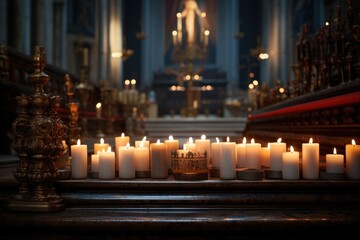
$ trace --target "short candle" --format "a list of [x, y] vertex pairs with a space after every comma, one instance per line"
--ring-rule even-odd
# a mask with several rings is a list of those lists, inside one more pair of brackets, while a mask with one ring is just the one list
[[82, 179], [87, 178], [87, 172], [88, 168], [87, 161], [87, 145], [82, 145], [80, 141], [80, 139], [78, 139], [76, 145], [71, 145], [71, 166], [72, 178], [77, 179]]
[[276, 141], [278, 142], [274, 142], [270, 143], [270, 170], [275, 171], [282, 171], [282, 153], [285, 152], [286, 152], [286, 143], [280, 142], [283, 140], [280, 138]]
[[295, 149], [291, 146], [290, 148], [290, 152], [286, 152], [282, 153], [282, 178], [285, 179], [290, 180], [294, 180], [299, 179], [299, 152], [293, 150]]
[[333, 154], [326, 154], [326, 172], [329, 173], [344, 173], [344, 155], [342, 154], [337, 154], [336, 148], [333, 149]]

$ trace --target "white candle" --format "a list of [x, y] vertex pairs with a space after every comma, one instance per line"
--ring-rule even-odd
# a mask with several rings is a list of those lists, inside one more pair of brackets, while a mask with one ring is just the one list
[[212, 152], [211, 156], [211, 160], [212, 168], [220, 169], [218, 168], [220, 168], [221, 150], [220, 142], [218, 137], [216, 137], [216, 142], [212, 143], [211, 144], [211, 152]]
[[119, 160], [119, 178], [122, 179], [131, 179], [135, 178], [135, 161], [134, 156], [135, 148], [131, 147], [129, 143], [128, 142], [126, 146], [120, 146], [118, 150]]
[[116, 158], [115, 165], [116, 163], [115, 168], [117, 170], [119, 170], [119, 165], [118, 167], [119, 159], [118, 150], [120, 146], [126, 146], [128, 142], [129, 144], [130, 142], [130, 138], [129, 136], [125, 136], [124, 132], [123, 134], [122, 132], [121, 136], [115, 137], [115, 144]]
[[270, 170], [275, 171], [282, 171], [282, 153], [285, 152], [286, 152], [286, 143], [281, 143], [282, 139], [280, 138], [276, 141], [278, 142], [274, 142], [270, 143]]
[[348, 178], [351, 179], [360, 179], [360, 145], [356, 145], [356, 144], [355, 140], [352, 140], [352, 144], [347, 144], [346, 147], [346, 173]]
[[302, 177], [305, 179], [318, 179], [319, 177], [319, 144], [317, 143], [313, 143], [313, 139], [311, 138], [310, 137], [309, 143], [303, 143], [302, 146]]
[[149, 155], [149, 151], [148, 147], [144, 147], [144, 142], [143, 140], [140, 144], [140, 146], [135, 148], [134, 156], [135, 160], [135, 171], [149, 171], [150, 169]]
[[96, 104], [96, 118], [100, 119], [101, 117], [101, 103], [100, 102]]
[[98, 154], [97, 153], [102, 151], [103, 150], [107, 150], [109, 146], [109, 144], [108, 143], [104, 143], [104, 139], [102, 137], [100, 140], [100, 143], [95, 143], [94, 146], [94, 154]]
[[99, 152], [96, 153], [98, 154], [92, 154], [91, 157], [91, 171], [94, 172], [98, 172], [99, 170]]
[[151, 143], [150, 146], [150, 151], [151, 171], [151, 178], [167, 178], [168, 176], [168, 169], [166, 155], [166, 147], [165, 143], [161, 143], [159, 139], [158, 139], [156, 143]]
[[114, 179], [115, 177], [115, 152], [111, 151], [111, 147], [109, 147], [106, 152], [104, 150], [99, 153], [99, 179]]
[[299, 179], [299, 152], [293, 150], [295, 149], [291, 146], [290, 148], [290, 152], [286, 152], [282, 153], [282, 177], [283, 179], [292, 180]]
[[207, 164], [209, 167], [210, 163], [210, 140], [205, 138], [207, 137], [204, 134], [203, 136], [202, 134], [201, 139], [196, 139], [195, 142], [196, 148], [196, 152], [201, 154], [202, 156], [206, 151]]
[[177, 46], [177, 31], [173, 30], [175, 31], [172, 31], [172, 35], [173, 45], [176, 46]]
[[81, 145], [80, 139], [77, 140], [77, 145], [71, 145], [71, 166], [72, 178], [77, 179], [82, 179], [87, 178], [87, 172], [88, 168], [87, 163], [87, 145]]
[[337, 154], [336, 148], [334, 148], [333, 153], [334, 154], [326, 154], [326, 172], [329, 173], [344, 173], [344, 155], [342, 154]]
[[262, 144], [256, 143], [255, 143], [254, 139], [251, 139], [251, 143], [245, 145], [245, 149], [246, 167], [249, 168], [257, 169], [261, 169], [260, 155], [261, 145]]
[[193, 138], [191, 137], [190, 136], [188, 142], [183, 145], [183, 148], [193, 152], [196, 152], [196, 145], [193, 141]]
[[227, 142], [222, 143], [221, 146], [221, 150], [220, 171], [220, 178], [222, 179], [226, 179], [230, 180], [232, 179], [236, 179], [236, 143], [234, 142], [230, 142], [229, 137], [227, 137]]
[[177, 151], [179, 148], [179, 140], [173, 139], [173, 137], [174, 136], [170, 135], [168, 140], [166, 140], [164, 141], [166, 146], [166, 155], [168, 167], [170, 169], [172, 168], [171, 157], [172, 150], [173, 151]]
[[209, 42], [209, 38], [210, 32], [209, 30], [205, 30], [204, 33], [204, 45], [207, 46], [208, 46]]
[[142, 143], [143, 147], [145, 147], [149, 149], [150, 142], [147, 140], [146, 141], [147, 137], [145, 135], [142, 140], [136, 140], [135, 143], [135, 148], [139, 148]]
[[182, 15], [179, 11], [176, 15], [177, 17], [177, 30], [178, 32], [182, 31]]
[[267, 147], [262, 147], [261, 150], [260, 154], [261, 158], [262, 164], [264, 167], [265, 168], [269, 168], [270, 166], [270, 143], [268, 143]]
[[237, 168], [241, 168], [246, 167], [246, 160], [245, 151], [246, 141], [246, 137], [244, 137], [242, 143], [236, 145], [236, 149], [237, 163]]

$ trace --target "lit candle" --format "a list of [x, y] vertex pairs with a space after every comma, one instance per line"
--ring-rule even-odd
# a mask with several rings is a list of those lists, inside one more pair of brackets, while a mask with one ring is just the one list
[[249, 168], [257, 169], [261, 169], [260, 155], [261, 145], [262, 144], [256, 143], [255, 143], [254, 139], [251, 139], [251, 143], [245, 145], [245, 149], [246, 167]]
[[285, 152], [286, 152], [286, 143], [281, 143], [282, 139], [280, 138], [276, 141], [278, 142], [274, 142], [270, 143], [270, 170], [275, 171], [282, 171], [282, 153]]
[[319, 177], [319, 144], [317, 143], [313, 143], [313, 139], [311, 138], [310, 137], [309, 143], [303, 143], [302, 146], [302, 177], [305, 179], [318, 179]]
[[172, 35], [173, 43], [174, 46], [177, 46], [177, 31], [173, 30], [175, 31], [172, 31]]
[[334, 148], [333, 153], [334, 154], [326, 154], [326, 172], [329, 173], [344, 173], [344, 155], [342, 154], [337, 154], [336, 148]]
[[236, 145], [236, 149], [237, 163], [237, 168], [241, 168], [246, 167], [246, 159], [245, 152], [246, 140], [247, 142], [246, 137], [244, 137], [242, 143]]
[[145, 135], [142, 140], [136, 140], [135, 143], [135, 148], [139, 148], [142, 143], [143, 147], [145, 147], [149, 149], [150, 142], [147, 140], [146, 141], [147, 137]]
[[150, 143], [150, 148], [151, 174], [151, 178], [167, 178], [168, 176], [168, 169], [166, 155], [166, 147], [165, 143], [161, 143], [159, 139], [158, 139], [156, 143]]
[[118, 150], [119, 156], [119, 178], [122, 179], [131, 179], [135, 178], [135, 162], [134, 155], [135, 149], [128, 143], [127, 142], [126, 146], [120, 146]]
[[178, 32], [182, 31], [182, 15], [179, 11], [176, 15], [177, 17], [177, 30]]
[[91, 171], [94, 172], [98, 172], [99, 170], [99, 152], [98, 150], [97, 154], [92, 154], [91, 157]]
[[107, 151], [104, 151], [104, 150], [99, 153], [99, 179], [114, 179], [115, 177], [115, 152], [111, 151], [111, 147], [108, 147]]
[[179, 148], [179, 140], [174, 139], [172, 135], [170, 135], [168, 140], [166, 140], [164, 141], [166, 146], [166, 153], [167, 163], [170, 170], [172, 167], [171, 159], [171, 155], [172, 151], [177, 151]]
[[222, 179], [226, 179], [230, 180], [232, 179], [236, 179], [236, 143], [234, 142], [230, 142], [229, 137], [227, 137], [227, 141], [221, 144], [221, 150], [220, 171], [220, 178]]
[[204, 45], [207, 47], [209, 43], [209, 39], [210, 31], [209, 30], [205, 30], [204, 33]]
[[77, 145], [71, 145], [71, 166], [72, 178], [76, 179], [80, 179], [87, 178], [87, 151], [87, 145], [81, 145], [80, 139], [77, 140]]
[[290, 152], [286, 152], [282, 153], [282, 178], [285, 179], [290, 180], [299, 179], [299, 152], [293, 150], [295, 149], [291, 146], [290, 148]]
[[201, 139], [196, 139], [195, 142], [196, 148], [196, 152], [201, 154], [202, 156], [206, 151], [207, 164], [209, 167], [210, 163], [210, 140], [208, 139], [206, 139], [206, 135], [203, 134], [201, 137]]
[[100, 140], [100, 143], [95, 143], [94, 146], [94, 154], [98, 154], [97, 153], [102, 151], [103, 150], [107, 150], [109, 146], [109, 144], [108, 143], [104, 143], [104, 139], [102, 137]]
[[267, 147], [263, 147], [261, 148], [261, 152], [260, 152], [262, 164], [264, 167], [265, 168], [269, 168], [270, 166], [270, 143], [268, 143]]
[[186, 149], [185, 148], [189, 151], [196, 152], [196, 144], [194, 142], [192, 137], [189, 137], [189, 138], [188, 142], [183, 145], [184, 147], [182, 148]]
[[221, 151], [221, 147], [220, 142], [218, 137], [216, 137], [216, 142], [211, 143], [211, 160], [212, 168], [214, 168], [219, 169], [220, 167]]
[[178, 149], [177, 152], [178, 157], [186, 157], [186, 156], [189, 152], [189, 150], [187, 150], [185, 144], [183, 149]]
[[115, 146], [116, 154], [115, 169], [118, 170], [119, 170], [119, 166], [118, 165], [119, 161], [119, 157], [118, 150], [120, 146], [126, 146], [128, 142], [129, 144], [130, 142], [130, 138], [129, 136], [125, 136], [124, 132], [123, 134], [122, 132], [121, 136], [115, 137]]
[[141, 141], [140, 146], [135, 148], [134, 156], [135, 160], [135, 171], [148, 171], [150, 170], [149, 153], [149, 148], [144, 146], [144, 141]]
[[346, 173], [348, 178], [351, 179], [360, 179], [360, 145], [356, 145], [356, 143], [354, 139], [352, 140], [352, 144], [347, 144], [346, 147]]
[[101, 117], [101, 103], [100, 102], [96, 104], [96, 118], [100, 119]]

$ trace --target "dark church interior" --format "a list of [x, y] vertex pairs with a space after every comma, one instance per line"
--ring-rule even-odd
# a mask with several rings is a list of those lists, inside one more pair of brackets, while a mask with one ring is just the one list
[[328, 239], [357, 237], [360, 220], [360, 0], [80, 0], [1, 0], [0, 6], [0, 217], [1, 239], [228, 239]]

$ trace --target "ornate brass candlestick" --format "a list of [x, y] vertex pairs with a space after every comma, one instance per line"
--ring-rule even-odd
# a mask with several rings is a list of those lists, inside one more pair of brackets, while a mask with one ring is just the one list
[[60, 106], [60, 97], [44, 93], [43, 87], [48, 81], [50, 77], [43, 72], [45, 65], [45, 51], [43, 46], [36, 46], [33, 60], [35, 69], [33, 73], [29, 75], [30, 81], [34, 84], [35, 92], [30, 96], [23, 95], [16, 98], [18, 103], [22, 110], [13, 124], [13, 128], [15, 137], [12, 147], [17, 152], [20, 159], [19, 165], [14, 175], [20, 183], [19, 192], [10, 198], [4, 205], [5, 209], [16, 211], [49, 212], [62, 210], [64, 206], [62, 200], [57, 194], [53, 185], [53, 182], [57, 176], [57, 170], [53, 164], [64, 152], [64, 148], [62, 144], [62, 137], [64, 136], [66, 128], [60, 119], [55, 109]]

